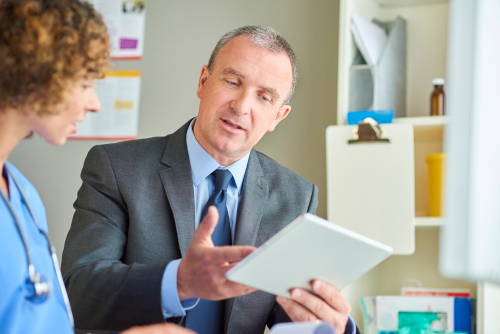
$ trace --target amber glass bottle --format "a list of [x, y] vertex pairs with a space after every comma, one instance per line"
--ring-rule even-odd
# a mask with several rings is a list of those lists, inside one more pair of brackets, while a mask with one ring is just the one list
[[433, 81], [434, 89], [431, 96], [431, 116], [445, 115], [445, 94], [443, 89], [444, 83], [444, 79], [440, 78], [433, 79]]

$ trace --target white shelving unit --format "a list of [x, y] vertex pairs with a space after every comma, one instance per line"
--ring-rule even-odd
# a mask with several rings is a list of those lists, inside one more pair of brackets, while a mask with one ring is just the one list
[[447, 116], [429, 116], [425, 117], [410, 117], [394, 118], [393, 122], [397, 124], [412, 124], [416, 129], [422, 128], [438, 126], [439, 127], [443, 127], [447, 124], [449, 120]]
[[447, 3], [447, 0], [377, 0], [376, 3], [377, 3], [381, 6], [386, 7], [400, 7], [407, 6], [426, 5], [430, 5], [438, 3]]
[[420, 227], [439, 227], [443, 225], [443, 218], [439, 217], [416, 217], [415, 220], [415, 227], [419, 228]]
[[392, 21], [401, 15], [407, 22], [407, 117], [394, 119], [394, 123], [408, 123], [414, 126], [415, 174], [415, 250], [414, 255], [398, 255], [392, 256], [343, 291], [353, 307], [352, 317], [363, 331], [363, 320], [359, 298], [363, 296], [386, 295], [399, 295], [403, 281], [410, 278], [419, 280], [425, 287], [442, 288], [466, 288], [471, 290], [474, 297], [477, 292], [477, 287], [474, 283], [445, 279], [439, 272], [439, 234], [443, 219], [438, 217], [429, 217], [428, 174], [425, 156], [443, 151], [443, 136], [448, 119], [446, 116], [428, 116], [430, 112], [430, 95], [433, 89], [432, 79], [438, 77], [446, 78], [447, 40], [448, 26], [448, 2], [441, 0], [340, 0], [338, 91], [337, 125], [346, 124], [346, 115], [348, 110], [349, 84], [349, 70], [355, 55], [356, 50], [350, 30], [350, 19], [353, 13], [370, 20], [376, 18], [383, 21]]
[[447, 116], [426, 116], [422, 117], [415, 117], [395, 118], [393, 122], [397, 124], [412, 124], [414, 128], [414, 134], [416, 142], [421, 141], [433, 141], [442, 142], [444, 133], [445, 126], [449, 120]]

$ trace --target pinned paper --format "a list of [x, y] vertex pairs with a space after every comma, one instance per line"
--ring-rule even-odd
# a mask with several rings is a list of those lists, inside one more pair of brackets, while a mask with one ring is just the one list
[[146, 10], [146, 1], [142, 0], [89, 0], [94, 6], [96, 10], [100, 12], [108, 29], [111, 45], [111, 53], [110, 55], [112, 59], [141, 59], [143, 54]]
[[95, 86], [101, 105], [101, 110], [96, 113], [87, 113], [85, 120], [81, 123], [77, 123], [78, 132], [68, 138], [73, 139], [129, 140], [137, 138], [138, 130], [139, 107], [140, 97], [140, 88], [141, 80], [139, 71], [129, 71], [109, 71], [106, 75], [105, 79], [95, 81]]

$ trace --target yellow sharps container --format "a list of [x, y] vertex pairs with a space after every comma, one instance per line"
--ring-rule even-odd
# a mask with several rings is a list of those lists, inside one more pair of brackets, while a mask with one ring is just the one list
[[426, 162], [428, 166], [429, 182], [429, 196], [430, 212], [430, 216], [434, 217], [438, 217], [442, 216], [443, 212], [443, 205], [444, 181], [444, 177], [445, 153], [436, 153], [438, 154], [433, 154], [426, 157]]

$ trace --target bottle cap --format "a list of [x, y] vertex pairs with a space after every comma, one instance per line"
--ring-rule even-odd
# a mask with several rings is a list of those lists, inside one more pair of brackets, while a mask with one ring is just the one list
[[435, 80], [434, 78], [432, 82], [433, 84], [434, 85], [439, 85], [443, 86], [445, 84], [445, 80], [442, 78], [435, 78]]

